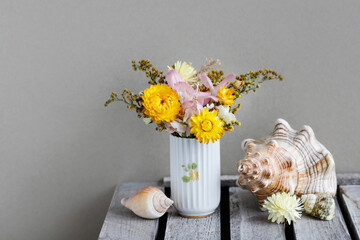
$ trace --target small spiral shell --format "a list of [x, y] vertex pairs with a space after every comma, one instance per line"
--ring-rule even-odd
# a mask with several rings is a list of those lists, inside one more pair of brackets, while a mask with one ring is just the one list
[[161, 190], [156, 187], [152, 186], [148, 186], [138, 190], [135, 194], [128, 198], [121, 199], [121, 204], [127, 208], [131, 210], [137, 215], [144, 218], [151, 219], [155, 219], [161, 217], [174, 202], [166, 196]]
[[323, 193], [319, 193], [321, 194], [310, 194], [304, 195], [301, 197], [302, 201], [304, 204], [304, 209], [306, 213], [314, 217], [318, 218], [322, 220], [331, 220], [334, 218], [335, 214], [335, 203], [334, 199], [331, 195]]

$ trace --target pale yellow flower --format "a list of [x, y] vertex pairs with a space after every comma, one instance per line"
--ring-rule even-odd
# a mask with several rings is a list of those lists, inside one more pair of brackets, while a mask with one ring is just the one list
[[295, 196], [285, 192], [281, 193], [277, 193], [272, 195], [267, 198], [264, 203], [263, 207], [269, 211], [269, 215], [268, 219], [279, 224], [287, 220], [290, 225], [291, 221], [296, 222], [296, 218], [300, 219], [301, 215], [301, 210], [303, 209], [300, 198], [299, 199]]
[[[179, 72], [180, 75], [183, 80], [187, 82], [196, 82], [196, 71], [191, 65], [186, 62], [177, 61], [174, 65], [176, 71]], [[168, 69], [174, 69], [172, 68], [168, 66]]]

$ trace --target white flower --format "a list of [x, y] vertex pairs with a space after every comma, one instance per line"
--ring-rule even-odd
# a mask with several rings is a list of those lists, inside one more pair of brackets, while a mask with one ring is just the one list
[[296, 222], [296, 218], [300, 219], [301, 214], [301, 210], [303, 209], [300, 198], [298, 200], [295, 196], [285, 192], [281, 193], [277, 193], [272, 195], [267, 198], [264, 203], [264, 208], [269, 211], [269, 215], [268, 219], [279, 224], [284, 222], [285, 218], [290, 225], [291, 221]]
[[188, 129], [188, 125], [186, 123], [182, 122], [178, 119], [168, 123], [170, 122], [165, 122], [166, 131], [170, 133], [172, 133], [176, 132], [181, 136], [184, 134], [182, 133], [186, 133]]
[[214, 103], [210, 103], [212, 104], [207, 104], [206, 107], [207, 108], [210, 110], [214, 108]]
[[175, 121], [170, 122], [170, 124], [175, 130], [176, 128], [176, 133], [177, 131], [180, 135], [187, 130], [187, 125], [183, 123], [179, 122], [175, 120]]
[[[180, 75], [183, 80], [187, 82], [195, 82], [196, 80], [196, 76], [195, 76], [197, 72], [196, 71], [191, 65], [186, 62], [177, 61], [174, 65], [176, 71], [179, 72]], [[168, 69], [170, 70], [174, 68], [172, 68], [168, 66]]]
[[229, 106], [223, 106], [221, 105], [215, 108], [218, 110], [218, 115], [221, 119], [225, 121], [226, 124], [230, 124], [232, 121], [236, 121], [236, 118], [234, 114], [229, 111]]
[[146, 123], [144, 124], [148, 124], [152, 123], [152, 119], [150, 118], [145, 118], [142, 120]]

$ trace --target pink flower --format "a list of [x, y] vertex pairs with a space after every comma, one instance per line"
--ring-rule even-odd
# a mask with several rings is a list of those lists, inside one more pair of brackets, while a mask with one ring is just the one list
[[175, 90], [174, 88], [175, 84], [181, 82], [185, 82], [181, 77], [179, 73], [175, 70], [169, 70], [166, 75], [166, 79], [169, 86]]
[[197, 101], [203, 106], [205, 105], [212, 99], [217, 102], [217, 97], [212, 96], [212, 94], [208, 92], [203, 92], [195, 90], [191, 85], [183, 80], [180, 75], [176, 70], [171, 70], [167, 72], [166, 79], [168, 83], [169, 86], [178, 93], [181, 102], [183, 103], [187, 101], [195, 100]]
[[187, 126], [183, 123], [181, 123], [181, 120], [177, 119], [173, 121], [169, 123], [170, 122], [165, 122], [166, 131], [170, 133], [176, 132], [180, 134], [181, 137], [182, 133], [186, 132], [187, 128]]
[[204, 105], [205, 105], [211, 100], [217, 101], [218, 99], [210, 92], [203, 92], [196, 90], [188, 83], [183, 80], [180, 75], [176, 70], [169, 70], [166, 75], [166, 79], [169, 86], [178, 93], [182, 107], [185, 113], [183, 121], [186, 122], [189, 120], [192, 115], [199, 113], [199, 110], [202, 110]]
[[212, 82], [209, 78], [205, 73], [201, 73], [196, 76], [202, 81], [202, 82], [206, 87], [210, 89], [212, 96], [217, 96], [217, 92], [220, 88], [221, 87], [225, 85], [235, 76], [234, 74], [230, 74], [216, 86], [214, 87]]
[[203, 104], [202, 106], [199, 102], [192, 100], [184, 102], [182, 106], [184, 110], [184, 114], [183, 121], [185, 122], [189, 122], [191, 117], [192, 116], [199, 113], [199, 111], [203, 109]]

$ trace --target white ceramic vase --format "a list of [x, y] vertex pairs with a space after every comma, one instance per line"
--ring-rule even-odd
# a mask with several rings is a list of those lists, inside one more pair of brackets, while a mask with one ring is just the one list
[[174, 204], [180, 215], [187, 217], [203, 217], [212, 214], [218, 206], [220, 202], [220, 139], [214, 143], [205, 144], [199, 143], [196, 139], [188, 138], [181, 138], [170, 135], [170, 158], [171, 192], [171, 198], [174, 202]]

